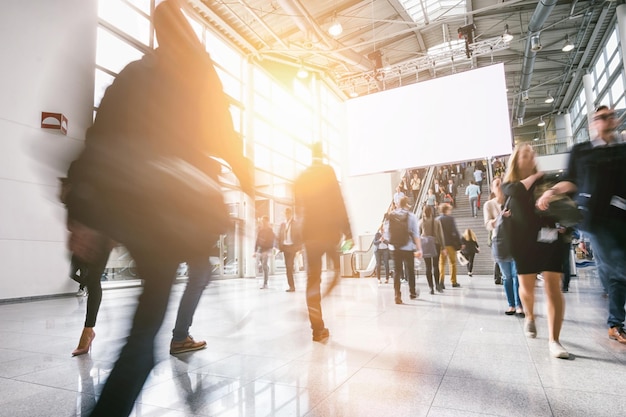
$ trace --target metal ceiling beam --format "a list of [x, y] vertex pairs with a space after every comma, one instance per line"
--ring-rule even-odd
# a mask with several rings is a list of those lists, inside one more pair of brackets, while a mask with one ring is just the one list
[[334, 39], [327, 36], [311, 15], [307, 11], [299, 0], [277, 0], [277, 3], [290, 15], [294, 22], [300, 29], [304, 33], [308, 36], [313, 36], [324, 44], [329, 47], [329, 53], [333, 54], [347, 63], [362, 70], [368, 71], [374, 69], [374, 64], [366, 57], [349, 48], [346, 48]]
[[[368, 85], [374, 80], [382, 78], [386, 80], [394, 79], [425, 70], [429, 70], [436, 66], [438, 62], [442, 62], [451, 63], [447, 66], [451, 66], [455, 61], [457, 65], [470, 65], [471, 62], [466, 61], [465, 45], [461, 45], [453, 49], [445, 50], [436, 55], [430, 56], [424, 56], [392, 65], [381, 71], [374, 70], [343, 78], [338, 81], [339, 87], [345, 90], [348, 90], [356, 86]], [[471, 44], [470, 47], [474, 56], [479, 56], [488, 55], [498, 50], [506, 49], [510, 46], [503, 41], [501, 36], [484, 40]]]
[[204, 17], [218, 24], [223, 31], [227, 32], [232, 39], [250, 52], [256, 53], [257, 49], [242, 36], [232, 29], [229, 24], [225, 22], [222, 18], [215, 13], [205, 4], [200, 0], [187, 0], [187, 2], [196, 12], [204, 15]]

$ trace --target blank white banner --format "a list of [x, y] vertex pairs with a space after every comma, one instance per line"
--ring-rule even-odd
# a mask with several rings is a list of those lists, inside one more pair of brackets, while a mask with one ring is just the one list
[[512, 149], [511, 129], [508, 109], [504, 68], [503, 63], [365, 96], [347, 101], [349, 166], [348, 175], [361, 175], [484, 158], [490, 156], [510, 154]]

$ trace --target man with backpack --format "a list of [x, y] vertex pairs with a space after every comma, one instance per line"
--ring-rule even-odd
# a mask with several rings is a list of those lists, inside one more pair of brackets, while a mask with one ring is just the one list
[[416, 289], [415, 278], [414, 257], [421, 258], [422, 254], [421, 243], [417, 225], [417, 220], [415, 215], [409, 211], [409, 199], [405, 196], [400, 199], [398, 208], [389, 214], [388, 235], [387, 239], [394, 247], [393, 255], [394, 263], [394, 282], [395, 304], [402, 304], [400, 284], [400, 277], [403, 276], [403, 270], [406, 269], [406, 275], [408, 279], [410, 295], [410, 299], [416, 299], [419, 294]]

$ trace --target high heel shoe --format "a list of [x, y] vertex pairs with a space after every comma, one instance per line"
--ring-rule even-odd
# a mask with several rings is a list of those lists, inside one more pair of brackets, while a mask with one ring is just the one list
[[91, 347], [92, 342], [95, 337], [95, 333], [93, 328], [88, 328], [84, 328], [79, 341], [78, 347], [72, 352], [72, 356], [76, 356], [85, 354], [89, 352]]

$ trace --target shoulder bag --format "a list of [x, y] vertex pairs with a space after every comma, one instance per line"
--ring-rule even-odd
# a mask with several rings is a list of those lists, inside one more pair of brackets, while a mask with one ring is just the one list
[[508, 210], [511, 197], [508, 197], [501, 212], [496, 219], [495, 233], [493, 233], [492, 242], [492, 252], [493, 256], [496, 261], [508, 261], [512, 260], [511, 243], [512, 238], [511, 235], [510, 218], [502, 215], [504, 211]]

